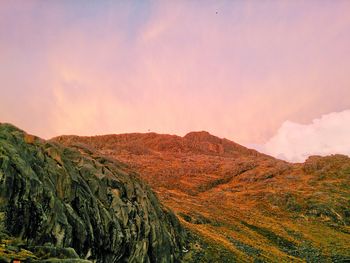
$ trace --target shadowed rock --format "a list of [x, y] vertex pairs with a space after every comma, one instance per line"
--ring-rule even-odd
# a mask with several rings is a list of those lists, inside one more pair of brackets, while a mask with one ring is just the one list
[[0, 240], [16, 238], [23, 241], [20, 249], [26, 248], [43, 260], [51, 257], [60, 258], [72, 258], [73, 263], [80, 258], [101, 262], [177, 262], [181, 256], [182, 240], [182, 229], [176, 217], [159, 203], [153, 192], [134, 175], [124, 172], [121, 164], [93, 154], [87, 150], [67, 148], [55, 143], [50, 143], [36, 137], [28, 135], [9, 124], [0, 124], [0, 235]]

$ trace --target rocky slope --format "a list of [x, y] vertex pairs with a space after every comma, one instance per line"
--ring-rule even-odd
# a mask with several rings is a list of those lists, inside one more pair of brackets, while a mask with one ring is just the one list
[[8, 262], [12, 258], [26, 259], [32, 262], [86, 262], [117, 262], [178, 262], [182, 254], [183, 231], [175, 215], [160, 204], [151, 190], [134, 174], [126, 172], [123, 164], [96, 154], [83, 147], [67, 148], [53, 142], [48, 142], [28, 134], [8, 124], [0, 124], [0, 262]]
[[139, 172], [158, 194], [162, 202], [174, 210], [187, 229], [192, 233], [186, 246], [184, 262], [347, 262], [350, 258], [350, 160], [347, 156], [337, 155], [326, 157], [311, 157], [303, 164], [293, 164], [278, 160], [246, 148], [228, 140], [215, 137], [206, 132], [193, 132], [183, 137], [151, 133], [145, 134], [129, 134], [98, 136], [91, 137], [61, 136], [53, 140], [71, 146], [85, 147], [128, 164], [127, 170]]

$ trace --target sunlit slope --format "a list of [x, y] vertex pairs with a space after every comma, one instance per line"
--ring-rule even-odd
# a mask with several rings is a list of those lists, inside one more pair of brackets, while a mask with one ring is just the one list
[[127, 163], [129, 171], [137, 171], [151, 186], [158, 194], [162, 202], [174, 210], [182, 222], [194, 235], [193, 240], [189, 242], [185, 259], [190, 262], [206, 261], [218, 254], [224, 262], [242, 261], [285, 262], [295, 261], [322, 262], [341, 262], [350, 258], [350, 158], [339, 155], [327, 157], [311, 157], [303, 164], [291, 164], [251, 150], [225, 139], [221, 139], [204, 132], [193, 132], [183, 137], [151, 133], [147, 134], [129, 134], [88, 137], [64, 136], [53, 139], [67, 145], [88, 148]]

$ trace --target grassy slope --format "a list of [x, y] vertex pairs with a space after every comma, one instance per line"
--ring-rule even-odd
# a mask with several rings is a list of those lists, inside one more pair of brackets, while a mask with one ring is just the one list
[[350, 171], [350, 159], [339, 155], [328, 157], [312, 157], [304, 164], [290, 164], [245, 148], [227, 140], [223, 140], [205, 133], [193, 133], [182, 138], [177, 136], [150, 134], [137, 134], [90, 137], [60, 137], [55, 140], [71, 145], [78, 145], [82, 143], [100, 152], [129, 164], [129, 169], [138, 171], [158, 194], [162, 202], [174, 210], [188, 230], [193, 233], [187, 248], [186, 262], [216, 262], [219, 258], [223, 262], [260, 262], [284, 262], [297, 261], [320, 262], [342, 261], [350, 259], [350, 187], [349, 183]]

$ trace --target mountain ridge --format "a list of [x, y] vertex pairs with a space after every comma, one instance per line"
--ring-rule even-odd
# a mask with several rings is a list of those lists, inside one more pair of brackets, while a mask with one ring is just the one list
[[152, 132], [146, 133], [133, 133], [113, 134], [89, 136], [67, 135], [56, 136], [49, 140], [61, 142], [61, 140], [66, 142], [69, 141], [73, 143], [75, 138], [79, 138], [79, 140], [105, 140], [109, 143], [135, 142], [139, 144], [141, 143], [147, 146], [148, 148], [159, 151], [184, 150], [200, 150], [200, 146], [203, 146], [202, 153], [206, 150], [204, 146], [209, 147], [215, 145], [215, 146], [222, 145], [221, 149], [217, 149], [213, 148], [211, 149], [215, 154], [219, 153], [223, 154], [225, 153], [225, 146], [230, 148], [226, 150], [237, 151], [241, 151], [242, 153], [253, 154], [257, 154], [266, 155], [253, 149], [250, 149], [226, 138], [220, 138], [213, 135], [206, 131], [192, 131], [183, 136], [156, 133]]
[[[143, 262], [225, 262], [346, 262], [350, 257], [350, 158], [344, 155], [320, 156], [311, 156], [304, 163], [292, 164], [251, 150], [225, 139], [218, 138], [205, 132], [190, 133], [182, 137], [170, 135], [144, 134], [109, 135], [93, 137], [63, 136], [47, 141], [26, 133], [8, 124], [0, 124], [0, 261], [4, 253], [24, 259], [29, 257], [38, 262], [54, 262], [49, 257], [58, 257], [59, 262], [87, 262], [84, 258], [101, 262], [126, 261]], [[151, 237], [137, 218], [143, 217], [145, 211], [152, 214], [153, 224], [157, 229]], [[126, 226], [126, 230], [106, 231], [102, 229], [110, 221]], [[157, 199], [140, 180], [145, 180], [156, 193], [162, 205], [158, 203]], [[59, 213], [55, 216], [50, 209], [51, 203], [60, 208]], [[99, 216], [98, 209], [107, 210], [108, 217]], [[87, 202], [95, 203], [92, 210], [86, 210]], [[72, 182], [80, 189], [77, 199]], [[164, 210], [163, 205], [172, 209], [176, 215]], [[110, 242], [112, 238], [120, 241], [128, 238], [129, 242]], [[112, 206], [108, 206], [110, 197], [115, 201]], [[58, 215], [67, 220], [55, 219]], [[77, 233], [73, 234], [71, 229], [77, 229]], [[127, 229], [132, 230], [131, 238]], [[164, 243], [155, 242], [159, 238]], [[120, 212], [114, 215], [113, 209]]]

